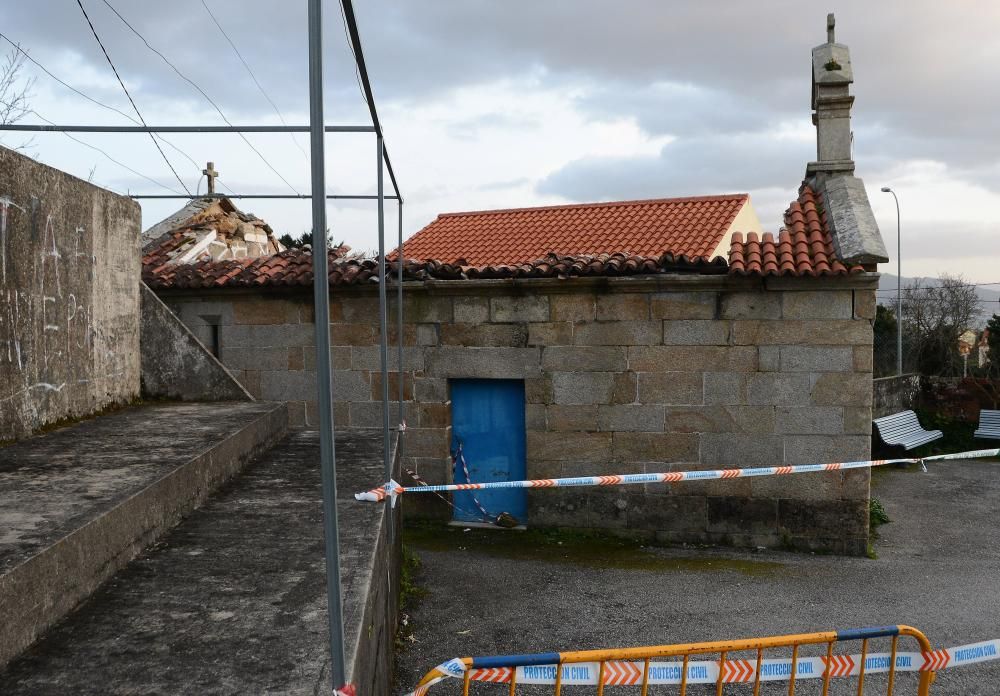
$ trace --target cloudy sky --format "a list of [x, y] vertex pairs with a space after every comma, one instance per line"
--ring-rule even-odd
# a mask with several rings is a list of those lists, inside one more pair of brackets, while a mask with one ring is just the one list
[[[997, 210], [1000, 205], [1000, 88], [1000, 3], [915, 0], [803, 2], [799, 0], [627, 1], [612, 4], [589, 0], [366, 0], [355, 7], [386, 140], [406, 202], [403, 229], [408, 237], [441, 212], [587, 201], [749, 192], [764, 227], [775, 231], [816, 149], [810, 117], [810, 48], [824, 41], [826, 12], [837, 12], [837, 40], [850, 45], [855, 74], [854, 135], [858, 175], [864, 179], [895, 268], [896, 207], [880, 186], [893, 186], [902, 206], [904, 276], [949, 273], [977, 282], [1000, 281]], [[302, 0], [108, 0], [143, 36], [211, 97], [233, 123], [280, 123], [279, 116], [257, 87], [206, 9], [210, 7], [287, 123], [307, 123], [306, 1]], [[134, 115], [74, 0], [5, 1], [0, 30], [65, 82], [126, 114]], [[188, 188], [195, 191], [205, 160], [213, 160], [227, 189], [245, 193], [308, 192], [308, 136], [248, 135], [261, 157], [236, 135], [172, 135], [163, 148]], [[218, 111], [144, 44], [101, 0], [82, 1], [148, 124], [223, 124]], [[43, 161], [117, 191], [164, 193], [181, 188], [147, 135], [78, 135], [141, 174], [136, 175], [94, 150], [58, 134], [40, 134], [28, 150]], [[328, 123], [368, 123], [337, 5], [325, 3], [326, 96]], [[126, 117], [88, 102], [29, 65], [23, 75], [36, 77], [28, 121], [130, 125]], [[327, 139], [328, 185], [333, 193], [374, 193], [376, 164], [373, 137], [336, 135]], [[332, 233], [358, 250], [378, 247], [374, 204], [330, 206]], [[277, 231], [296, 235], [309, 228], [308, 201], [247, 201], [242, 207], [266, 218]], [[179, 207], [180, 201], [144, 201], [144, 224], [152, 224]], [[391, 205], [387, 227], [395, 235], [397, 214]], [[17, 146], [24, 139], [7, 134], [2, 142]]]

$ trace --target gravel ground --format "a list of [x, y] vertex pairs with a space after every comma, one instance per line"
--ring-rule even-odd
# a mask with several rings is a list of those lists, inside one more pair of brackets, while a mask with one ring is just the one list
[[[933, 464], [929, 471], [893, 469], [878, 472], [873, 488], [892, 521], [878, 529], [877, 559], [809, 555], [771, 551], [642, 548], [625, 542], [596, 542], [588, 555], [578, 539], [530, 532], [469, 531], [453, 528], [409, 530], [406, 541], [423, 563], [416, 580], [426, 593], [409, 612], [412, 635], [399, 659], [397, 679], [401, 692], [413, 686], [427, 670], [451, 657], [661, 644], [891, 624], [910, 624], [924, 631], [936, 647], [947, 647], [1000, 637], [1000, 513], [1000, 479], [997, 462], [967, 461]], [[931, 693], [972, 696], [1000, 694], [1000, 661], [941, 672]], [[856, 693], [856, 681], [842, 679], [830, 693]], [[896, 694], [916, 693], [912, 675], [897, 683]], [[819, 693], [817, 681], [801, 682], [796, 694]], [[787, 693], [787, 683], [775, 682], [761, 693]], [[506, 688], [481, 686], [472, 693], [506, 693]], [[432, 693], [459, 693], [452, 685], [439, 685]], [[873, 679], [865, 693], [886, 693]], [[899, 650], [917, 650], [913, 641], [903, 639]], [[566, 688], [566, 693], [590, 693], [589, 688]], [[860, 643], [848, 643], [847, 652], [859, 653]], [[677, 693], [676, 687], [663, 687], [654, 693]], [[871, 651], [888, 650], [887, 643], [872, 646]], [[731, 686], [726, 694], [750, 693]]]

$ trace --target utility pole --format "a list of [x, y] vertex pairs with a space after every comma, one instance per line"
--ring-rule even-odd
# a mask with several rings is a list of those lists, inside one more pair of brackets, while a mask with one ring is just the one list
[[895, 201], [897, 214], [897, 306], [896, 310], [897, 332], [897, 376], [901, 376], [903, 371], [902, 350], [902, 318], [901, 295], [901, 230], [900, 211], [898, 198], [893, 190], [889, 186], [881, 187], [881, 191], [892, 194]]

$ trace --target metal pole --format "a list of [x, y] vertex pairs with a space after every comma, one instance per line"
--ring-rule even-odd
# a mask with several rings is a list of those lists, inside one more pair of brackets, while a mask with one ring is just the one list
[[[213, 197], [218, 198], [243, 199], [312, 199], [312, 194], [224, 194], [216, 193], [211, 195], [203, 195], [199, 196], [172, 194], [130, 194], [126, 197], [133, 199], [184, 199], [207, 198]], [[327, 194], [325, 199], [332, 200], [378, 200], [378, 195], [349, 195]], [[398, 200], [397, 196], [384, 196], [385, 200]]]
[[901, 292], [901, 227], [900, 210], [898, 198], [894, 191], [889, 186], [883, 186], [880, 190], [885, 193], [891, 193], [895, 202], [897, 213], [897, 299], [896, 308], [897, 330], [897, 376], [902, 375], [903, 369], [902, 346], [902, 315]]
[[[403, 357], [404, 350], [403, 335], [403, 264], [404, 260], [403, 251], [403, 201], [398, 200], [398, 227], [397, 260], [398, 267], [397, 278], [397, 319], [398, 341], [398, 374], [399, 378], [398, 389], [398, 424], [401, 428], [404, 423], [404, 390]], [[402, 460], [402, 436], [398, 445], [400, 460]]]
[[388, 364], [387, 303], [384, 221], [383, 142], [382, 136], [376, 136], [378, 209], [377, 214], [379, 241], [379, 284], [380, 358], [382, 379], [383, 455], [385, 478], [387, 482], [392, 478], [392, 465], [391, 461]]
[[[64, 132], [125, 133], [277, 133], [312, 132], [312, 126], [243, 125], [227, 126], [108, 126], [86, 125], [0, 124], [0, 131], [45, 132]], [[333, 133], [371, 133], [376, 132], [375, 126], [362, 126], [345, 125], [341, 126], [325, 126], [323, 131]]]
[[331, 669], [333, 689], [345, 684], [346, 674], [343, 640], [343, 624], [337, 508], [332, 382], [331, 378], [328, 265], [326, 229], [324, 113], [323, 94], [321, 0], [308, 0], [308, 18], [311, 167], [314, 299], [317, 387], [320, 441], [320, 459], [322, 483]]

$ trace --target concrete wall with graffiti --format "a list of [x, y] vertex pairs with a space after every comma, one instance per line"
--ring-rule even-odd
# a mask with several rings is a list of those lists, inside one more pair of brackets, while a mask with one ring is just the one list
[[110, 406], [138, 398], [140, 386], [139, 331], [140, 208], [134, 202], [0, 147], [0, 441], [20, 438], [59, 420], [83, 417]]

